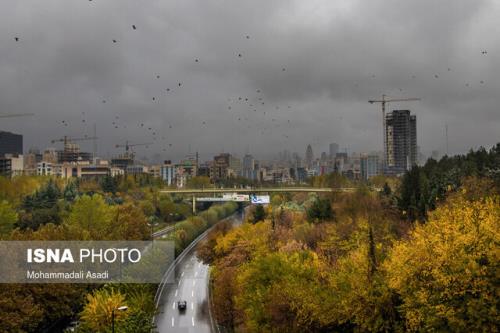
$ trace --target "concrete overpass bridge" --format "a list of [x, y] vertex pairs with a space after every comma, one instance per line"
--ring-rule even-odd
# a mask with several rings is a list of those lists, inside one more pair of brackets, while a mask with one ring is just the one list
[[160, 190], [160, 193], [173, 194], [206, 194], [229, 193], [246, 193], [250, 194], [257, 193], [264, 193], [287, 192], [287, 193], [294, 192], [338, 192], [354, 192], [357, 188], [326, 188], [304, 187], [272, 187], [266, 188], [212, 188], [190, 189], [170, 189]]
[[[264, 187], [260, 188], [212, 188], [190, 189], [170, 189], [160, 190], [160, 193], [165, 194], [192, 195], [192, 201], [193, 213], [196, 213], [196, 202], [223, 202], [227, 201], [246, 202], [250, 201], [250, 195], [276, 193], [301, 193], [299, 192], [312, 193], [354, 192], [357, 188], [352, 187], [346, 188], [326, 188], [304, 187], [270, 187], [268, 188]], [[223, 197], [215, 196], [222, 193]], [[243, 197], [246, 193], [246, 199]], [[211, 195], [213, 196], [209, 197], [205, 195]], [[199, 196], [204, 195], [204, 198]]]

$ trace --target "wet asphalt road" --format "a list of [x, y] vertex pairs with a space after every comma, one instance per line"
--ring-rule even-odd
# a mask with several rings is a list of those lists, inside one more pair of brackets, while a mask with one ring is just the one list
[[[174, 275], [166, 286], [160, 299], [158, 313], [155, 319], [156, 329], [159, 333], [212, 333], [208, 307], [208, 274], [209, 266], [204, 264], [196, 258], [196, 247], [194, 247], [175, 268]], [[182, 300], [187, 302], [187, 309], [183, 311], [178, 310], [177, 302]], [[233, 224], [240, 224], [242, 220], [242, 215], [238, 215], [233, 218]]]

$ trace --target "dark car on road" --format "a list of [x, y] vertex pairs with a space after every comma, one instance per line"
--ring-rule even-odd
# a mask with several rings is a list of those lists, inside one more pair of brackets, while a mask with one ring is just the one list
[[187, 302], [185, 301], [178, 301], [178, 303], [177, 303], [179, 311], [185, 311], [187, 307]]

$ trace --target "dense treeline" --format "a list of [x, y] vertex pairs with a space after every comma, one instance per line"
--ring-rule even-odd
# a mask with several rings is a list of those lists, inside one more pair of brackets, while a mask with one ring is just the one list
[[446, 156], [437, 161], [433, 159], [429, 159], [424, 166], [420, 167], [416, 166], [412, 170], [405, 174], [401, 182], [400, 192], [397, 201], [399, 207], [409, 220], [413, 221], [417, 219], [422, 220], [426, 220], [428, 211], [436, 208], [437, 203], [445, 198], [447, 193], [455, 190], [460, 187], [463, 179], [473, 176], [482, 178], [487, 177], [493, 181], [492, 186], [500, 187], [500, 143], [488, 151], [482, 147], [476, 151], [471, 150], [468, 154], [450, 157]]
[[[212, 232], [198, 250], [199, 258], [212, 265], [212, 299], [214, 314], [220, 326], [227, 332], [381, 332], [429, 331], [450, 332], [495, 332], [500, 325], [498, 284], [500, 229], [500, 202], [498, 182], [498, 157], [499, 145], [488, 152], [483, 150], [462, 156], [427, 162], [424, 167], [416, 169], [421, 176], [416, 185], [409, 182], [417, 171], [404, 176], [398, 188], [396, 180], [378, 179], [379, 184], [389, 183], [381, 193], [372, 192], [366, 187], [360, 186], [357, 192], [337, 194], [318, 198], [298, 194], [291, 198], [273, 198], [270, 206], [249, 209], [246, 223], [234, 229], [229, 225], [222, 225]], [[419, 193], [419, 185], [426, 183], [434, 189], [435, 203], [425, 207], [425, 214], [417, 214], [400, 205], [409, 192]], [[318, 187], [343, 181], [338, 174], [314, 179]]]
[[[0, 177], [0, 239], [7, 240], [149, 240], [153, 229], [177, 222], [176, 230], [169, 239], [175, 242], [177, 251], [181, 251], [193, 239], [220, 219], [234, 212], [237, 207], [232, 204], [212, 207], [202, 212], [199, 217], [192, 217], [191, 206], [182, 199], [165, 195], [159, 195], [158, 190], [163, 184], [148, 176], [107, 177], [98, 182], [74, 180], [70, 181], [47, 177], [30, 177], [23, 176], [10, 179]], [[35, 285], [12, 284], [0, 286], [0, 332], [55, 332], [72, 319], [81, 319], [80, 332], [107, 332], [110, 328], [110, 304], [119, 301], [129, 306], [129, 311], [116, 321], [120, 332], [151, 332], [151, 319], [154, 314], [153, 300], [156, 289], [156, 285], [83, 285], [79, 284]]]

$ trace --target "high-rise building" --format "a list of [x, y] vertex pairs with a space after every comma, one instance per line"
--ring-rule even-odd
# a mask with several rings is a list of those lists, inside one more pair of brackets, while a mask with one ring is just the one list
[[231, 177], [237, 177], [241, 176], [242, 172], [242, 163], [241, 159], [236, 156], [232, 155], [230, 155], [229, 162], [228, 176]]
[[379, 156], [374, 154], [369, 154], [371, 155], [365, 155], [361, 156], [360, 162], [361, 172], [361, 176], [363, 180], [367, 180], [374, 176], [375, 176], [379, 174]]
[[313, 150], [310, 144], [307, 147], [305, 157], [306, 166], [309, 168], [311, 167], [312, 163], [314, 160], [314, 155]]
[[6, 154], [19, 155], [23, 155], [23, 135], [16, 134], [9, 132], [0, 131], [0, 158]]
[[228, 171], [230, 163], [230, 157], [231, 155], [227, 153], [222, 153], [214, 157], [213, 169], [211, 173], [211, 178], [215, 181], [225, 179], [229, 178], [228, 177]]
[[248, 154], [246, 154], [243, 159], [242, 177], [253, 180], [255, 179], [255, 161], [252, 155]]
[[385, 172], [393, 174], [403, 173], [417, 163], [417, 145], [416, 122], [416, 115], [411, 115], [409, 110], [394, 110], [386, 115], [386, 141]]
[[336, 143], [331, 143], [329, 146], [329, 157], [330, 159], [334, 159], [336, 155], [339, 150], [339, 145]]
[[173, 184], [175, 175], [175, 167], [171, 162], [170, 160], [165, 160], [163, 164], [163, 165], [160, 166], [160, 178], [167, 183], [167, 186], [171, 186]]

